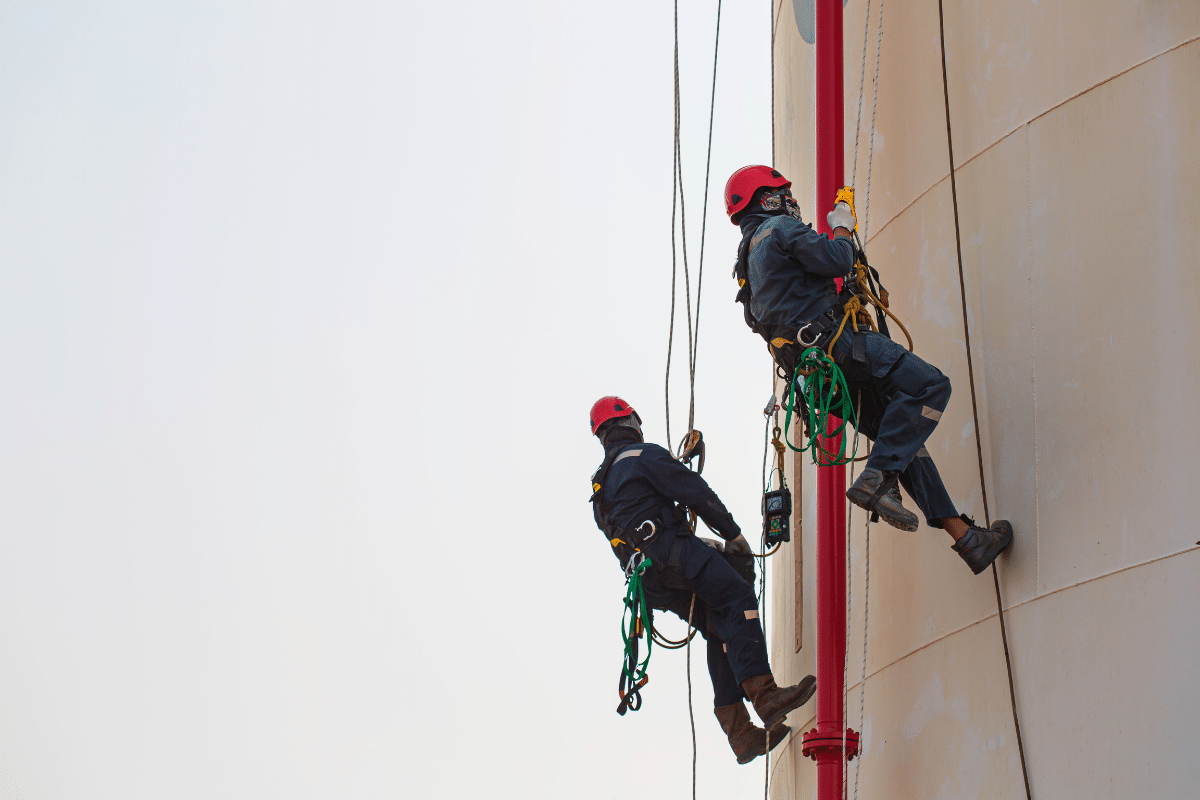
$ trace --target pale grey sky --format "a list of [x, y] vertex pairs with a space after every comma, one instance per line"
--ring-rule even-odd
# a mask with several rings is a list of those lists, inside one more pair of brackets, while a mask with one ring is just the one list
[[[622, 577], [590, 517], [588, 478], [602, 456], [584, 421], [597, 396], [618, 392], [640, 409], [652, 441], [664, 438], [662, 389], [669, 303], [672, 121], [672, 9], [668, 3], [42, 2], [0, 4], [0, 800], [219, 798], [569, 797], [688, 796], [692, 761], [683, 652], [655, 652], [641, 713], [615, 715]], [[710, 444], [706, 475], [748, 532], [757, 530], [763, 405], [771, 389], [763, 344], [744, 328], [729, 274], [738, 234], [722, 214], [720, 191], [733, 168], [769, 159], [769, 4], [724, 3], [698, 373], [697, 422]], [[693, 269], [698, 255], [715, 3], [682, 3], [683, 151]], [[702, 646], [692, 653], [701, 798], [761, 793], [762, 766], [737, 767], [714, 719]], [[687, 426], [683, 313], [677, 321], [673, 435]]]

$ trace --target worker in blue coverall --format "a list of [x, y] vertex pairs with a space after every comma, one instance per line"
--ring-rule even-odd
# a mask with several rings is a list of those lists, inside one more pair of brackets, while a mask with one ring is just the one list
[[[953, 548], [978, 575], [1012, 542], [1012, 524], [1000, 519], [984, 530], [956, 511], [925, 444], [947, 406], [951, 392], [950, 381], [941, 371], [868, 326], [847, 325], [833, 346], [832, 357], [843, 371], [858, 412], [858, 430], [875, 442], [865, 468], [845, 494], [854, 503], [902, 530], [917, 531], [919, 518], [903, 505], [897, 484], [902, 485], [916, 503], [930, 526], [944, 528], [954, 540]], [[735, 273], [743, 283], [737, 300], [744, 303], [747, 323], [766, 340], [777, 363], [790, 375], [801, 352], [811, 345], [826, 349], [843, 319], [842, 300], [834, 279], [850, 277], [857, 261], [852, 236], [857, 221], [849, 205], [841, 201], [826, 218], [835, 236], [828, 238], [802, 221], [788, 181], [775, 169], [757, 164], [737, 170], [725, 185], [726, 212], [743, 233]]]
[[[590, 427], [605, 449], [605, 460], [593, 477], [593, 510], [596, 521], [625, 571], [643, 555], [653, 564], [642, 577], [647, 601], [652, 608], [671, 611], [695, 626], [706, 639], [709, 670], [714, 689], [714, 711], [739, 763], [745, 764], [767, 751], [767, 730], [771, 749], [785, 740], [790, 729], [783, 723], [787, 713], [805, 703], [815, 691], [815, 678], [808, 676], [795, 686], [777, 687], [770, 670], [764, 634], [759, 619], [750, 548], [731, 514], [701, 476], [687, 468], [661, 446], [644, 443], [638, 415], [630, 405], [614, 395], [599, 399], [590, 412]], [[685, 509], [697, 513], [724, 541], [723, 552], [696, 536], [687, 522]], [[765, 728], [753, 725], [742, 699], [749, 699]], [[729, 563], [740, 560], [748, 563], [749, 581]]]

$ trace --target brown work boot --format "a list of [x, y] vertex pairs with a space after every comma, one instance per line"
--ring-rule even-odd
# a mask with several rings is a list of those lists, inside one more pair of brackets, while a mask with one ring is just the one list
[[741, 684], [759, 717], [763, 720], [764, 728], [771, 730], [782, 723], [788, 713], [807, 702], [815, 691], [816, 683], [814, 676], [806, 676], [796, 686], [778, 687], [772, 675], [768, 674], [749, 678]]
[[847, 498], [864, 510], [878, 514], [886, 523], [905, 531], [916, 531], [919, 527], [919, 519], [914, 513], [904, 507], [897, 483], [898, 479], [898, 471], [882, 471], [867, 467], [846, 492]]
[[980, 528], [974, 521], [965, 515], [961, 515], [961, 519], [968, 524], [968, 531], [952, 545], [952, 549], [958, 553], [976, 575], [985, 570], [1011, 543], [1013, 539], [1012, 524], [1005, 520], [997, 520], [987, 529]]
[[[716, 707], [714, 712], [727, 738], [739, 764], [746, 764], [766, 752], [767, 735], [765, 730], [753, 724], [743, 703], [740, 701], [735, 704]], [[786, 739], [791, 730], [787, 725], [780, 725], [770, 730], [770, 746], [772, 750]]]

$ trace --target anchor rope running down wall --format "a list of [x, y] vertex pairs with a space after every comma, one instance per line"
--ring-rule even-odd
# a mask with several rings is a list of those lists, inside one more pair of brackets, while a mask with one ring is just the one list
[[[959, 277], [967, 364], [973, 416], [979, 475], [984, 512], [985, 525], [990, 526], [991, 520], [987, 492], [969, 327], [969, 321], [961, 247], [961, 237], [956, 188], [956, 173], [953, 153], [952, 130], [949, 101], [943, 6], [942, 0], [938, 1], [940, 44], [949, 162], [949, 172], [954, 222], [958, 273]], [[1032, 799], [1016, 702], [1012, 668], [997, 567], [993, 560], [991, 568], [993, 578], [1004, 654], [1006, 665], [1011, 706], [1027, 800]]]
[[[857, 798], [862, 749], [865, 745], [864, 722], [869, 610], [869, 584], [870, 570], [869, 549], [871, 513], [864, 515], [864, 549], [865, 553], [863, 613], [863, 641], [859, 687], [859, 752], [855, 761], [854, 778], [854, 797]], [[865, 242], [868, 238], [870, 183], [872, 169], [879, 82], [880, 56], [883, 31], [883, 0], [879, 0], [873, 97], [867, 156], [866, 187], [864, 194], [864, 219], [861, 238]], [[860, 86], [857, 110], [854, 154], [850, 186], [856, 186], [859, 145], [861, 135], [863, 102], [865, 98], [865, 76], [871, 16], [871, 0], [867, 0], [864, 15], [864, 31], [860, 69]], [[853, 513], [853, 504], [847, 500], [846, 545], [847, 558], [846, 569], [847, 602], [843, 686], [848, 686], [849, 641], [853, 606], [853, 572], [850, 561]], [[848, 770], [843, 766], [843, 798], [848, 794]], [[847, 719], [848, 691], [843, 695], [843, 720]], [[852, 460], [850, 468], [850, 483], [854, 481], [855, 465]], [[843, 752], [847, 745], [847, 726], [843, 731]], [[857, 451], [858, 428], [856, 424], [854, 452]], [[870, 453], [870, 440], [867, 439], [866, 459]], [[861, 393], [857, 405], [861, 411]]]
[[[847, 706], [848, 702], [849, 645], [853, 603], [853, 594], [852, 567], [850, 558], [852, 537], [852, 511], [853, 505], [847, 497], [846, 526], [846, 549], [845, 570], [846, 592], [847, 597], [843, 661], [843, 694], [842, 717], [844, 723], [848, 722]], [[842, 798], [847, 797], [848, 771], [845, 758], [842, 762]], [[847, 749], [849, 726], [843, 723], [842, 736], [842, 744], [843, 754]], [[850, 463], [850, 474], [849, 483], [853, 484], [855, 477], [855, 464], [853, 458]], [[861, 389], [857, 397], [855, 420], [861, 412]], [[856, 425], [854, 449], [856, 452], [860, 433]], [[860, 753], [862, 728], [860, 721]], [[864, 676], [865, 674], [865, 649], [864, 651]], [[869, 524], [870, 514], [866, 514], [867, 519]]]
[[[858, 705], [859, 742], [854, 771], [854, 798], [857, 800], [862, 753], [866, 743], [865, 728], [865, 684], [867, 672], [870, 565], [870, 536], [871, 514], [864, 512], [864, 557], [863, 622], [862, 650]], [[881, 44], [883, 33], [883, 0], [879, 0], [872, 109], [867, 153], [866, 188], [864, 195], [864, 218], [861, 237], [864, 242], [868, 239], [870, 184], [872, 171], [878, 97]], [[855, 145], [851, 185], [856, 185], [859, 143], [862, 125], [862, 112], [865, 93], [865, 73], [867, 62], [867, 48], [871, 13], [871, 0], [867, 0], [864, 16], [864, 31], [860, 69], [860, 91], [856, 124]], [[853, 504], [847, 501], [846, 533], [847, 541], [847, 606], [843, 687], [848, 685], [849, 642], [853, 604], [853, 572], [850, 561], [853, 513]], [[843, 798], [847, 795], [848, 774], [843, 768]], [[843, 720], [847, 719], [848, 691], [843, 698]], [[870, 456], [871, 442], [868, 438], [866, 448], [866, 459]], [[850, 482], [854, 482], [855, 465], [851, 463]], [[843, 750], [847, 745], [845, 729], [843, 735]], [[861, 410], [861, 395], [858, 404]]]

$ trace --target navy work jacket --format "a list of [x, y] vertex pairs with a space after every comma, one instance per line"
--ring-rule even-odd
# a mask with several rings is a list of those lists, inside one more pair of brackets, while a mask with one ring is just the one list
[[740, 529], [727, 509], [702, 477], [678, 461], [662, 446], [646, 443], [631, 443], [618, 446], [619, 452], [606, 477], [593, 507], [597, 525], [603, 529], [600, 523], [601, 508], [606, 513], [610, 529], [630, 529], [638, 527], [644, 520], [659, 520], [668, 528], [656, 537], [652, 552], [666, 553], [677, 532], [686, 531], [686, 525], [673, 519], [674, 503], [680, 503], [696, 513], [723, 538], [730, 539], [740, 535]]
[[756, 320], [765, 327], [779, 325], [793, 336], [797, 329], [835, 306], [839, 300], [834, 279], [846, 276], [855, 265], [855, 249], [849, 238], [842, 237], [831, 239], [804, 223], [787, 215], [752, 214], [740, 219], [743, 237], [750, 237], [747, 270], [752, 295], [750, 309]]

